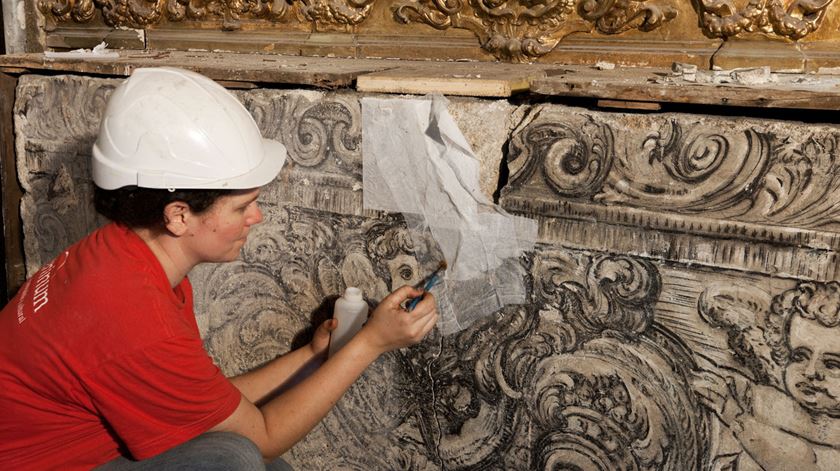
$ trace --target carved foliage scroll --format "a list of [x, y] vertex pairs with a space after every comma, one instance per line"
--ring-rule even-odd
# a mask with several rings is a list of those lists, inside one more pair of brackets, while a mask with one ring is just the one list
[[578, 112], [559, 107], [547, 106], [536, 110], [513, 135], [508, 158], [511, 178], [506, 194], [542, 194], [551, 199], [558, 195], [565, 199], [607, 205], [621, 204], [658, 211], [704, 215], [716, 218], [835, 231], [840, 229], [840, 215], [834, 195], [840, 187], [840, 133], [829, 127], [799, 126], [794, 124], [774, 126], [752, 122], [694, 120], [666, 115], [634, 116], [593, 112]]
[[421, 22], [438, 29], [459, 28], [470, 30], [477, 36], [482, 47], [499, 59], [526, 62], [548, 53], [566, 36], [575, 32], [596, 30], [604, 34], [615, 34], [634, 28], [644, 31], [650, 31], [675, 18], [678, 11], [672, 7], [643, 0], [541, 0], [534, 1], [515, 0], [402, 0], [395, 4], [394, 13], [396, 19], [405, 23]]
[[38, 9], [51, 20], [57, 22], [73, 21], [83, 23], [93, 20], [98, 7], [105, 25], [117, 28], [139, 28], [157, 24], [163, 19], [174, 22], [193, 20], [202, 21], [220, 21], [224, 30], [236, 30], [241, 28], [241, 19], [259, 19], [274, 22], [285, 22], [289, 21], [310, 22], [314, 25], [314, 30], [340, 30], [349, 28], [362, 22], [367, 18], [374, 0], [303, 0], [296, 2], [281, 0], [38, 0]]
[[700, 16], [700, 22], [705, 34], [710, 37], [728, 38], [746, 33], [764, 33], [773, 34], [792, 40], [799, 40], [819, 28], [829, 6], [833, 0], [695, 0], [694, 4]]

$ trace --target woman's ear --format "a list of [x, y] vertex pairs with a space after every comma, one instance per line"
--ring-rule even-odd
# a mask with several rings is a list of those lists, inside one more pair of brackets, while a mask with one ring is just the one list
[[167, 230], [175, 236], [181, 236], [187, 233], [188, 229], [188, 221], [192, 214], [189, 205], [182, 201], [175, 201], [166, 205], [163, 210], [164, 224]]

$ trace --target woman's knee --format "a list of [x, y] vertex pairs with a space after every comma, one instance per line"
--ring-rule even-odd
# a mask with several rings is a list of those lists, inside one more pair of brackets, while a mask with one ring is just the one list
[[236, 433], [226, 432], [210, 432], [202, 435], [193, 440], [203, 465], [209, 470], [258, 470], [265, 469], [262, 453], [256, 445], [249, 439]]

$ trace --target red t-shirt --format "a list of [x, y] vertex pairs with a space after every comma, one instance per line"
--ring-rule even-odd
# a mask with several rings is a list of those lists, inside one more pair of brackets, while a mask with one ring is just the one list
[[239, 403], [241, 394], [221, 373], [204, 350], [194, 316], [191, 287], [186, 277], [173, 291], [159, 262], [145, 243], [129, 229], [112, 223], [90, 234], [46, 265], [23, 285], [16, 297], [0, 313], [0, 469], [89, 469], [117, 457], [121, 450], [138, 459], [148, 458], [202, 434], [231, 415]]

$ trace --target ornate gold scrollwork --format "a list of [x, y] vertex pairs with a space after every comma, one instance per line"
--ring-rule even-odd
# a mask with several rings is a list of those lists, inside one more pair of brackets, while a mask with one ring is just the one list
[[793, 40], [799, 40], [819, 28], [826, 11], [832, 0], [748, 0], [743, 6], [732, 0], [695, 0], [695, 6], [701, 19], [701, 25], [707, 37], [726, 38], [741, 34], [758, 32], [778, 35]]
[[353, 26], [360, 23], [366, 19], [375, 0], [306, 0], [291, 3], [286, 0], [39, 0], [38, 7], [48, 20], [58, 23], [71, 21], [79, 23], [89, 22], [94, 18], [97, 8], [101, 11], [103, 21], [106, 25], [117, 28], [138, 28], [158, 24], [164, 16], [168, 21], [177, 22], [192, 20], [221, 20], [223, 30], [236, 30], [241, 28], [240, 21], [244, 18], [262, 19], [274, 22], [284, 20], [295, 9], [296, 17], [316, 23], [316, 29]]
[[300, 9], [305, 18], [316, 23], [316, 30], [326, 29], [338, 27], [347, 27], [357, 25], [366, 19], [375, 0], [303, 0]]
[[46, 16], [53, 19], [57, 22], [75, 21], [81, 23], [89, 21], [92, 19], [96, 10], [93, 0], [39, 0], [37, 3], [38, 9]]
[[[677, 12], [673, 7], [653, 5], [643, 0], [518, 0], [468, 0], [468, 6], [461, 0], [404, 0], [397, 3], [394, 8], [395, 19], [404, 23], [421, 22], [442, 30], [452, 27], [470, 30], [477, 36], [483, 48], [500, 59], [525, 62], [548, 53], [566, 36], [575, 32], [588, 32], [594, 29], [604, 34], [614, 34], [634, 28], [649, 32], [676, 17]], [[581, 18], [571, 17], [575, 9]]]
[[583, 0], [578, 5], [578, 12], [581, 17], [595, 24], [597, 31], [606, 34], [617, 34], [634, 28], [645, 32], [654, 30], [676, 17], [677, 13], [675, 8], [633, 0]]

